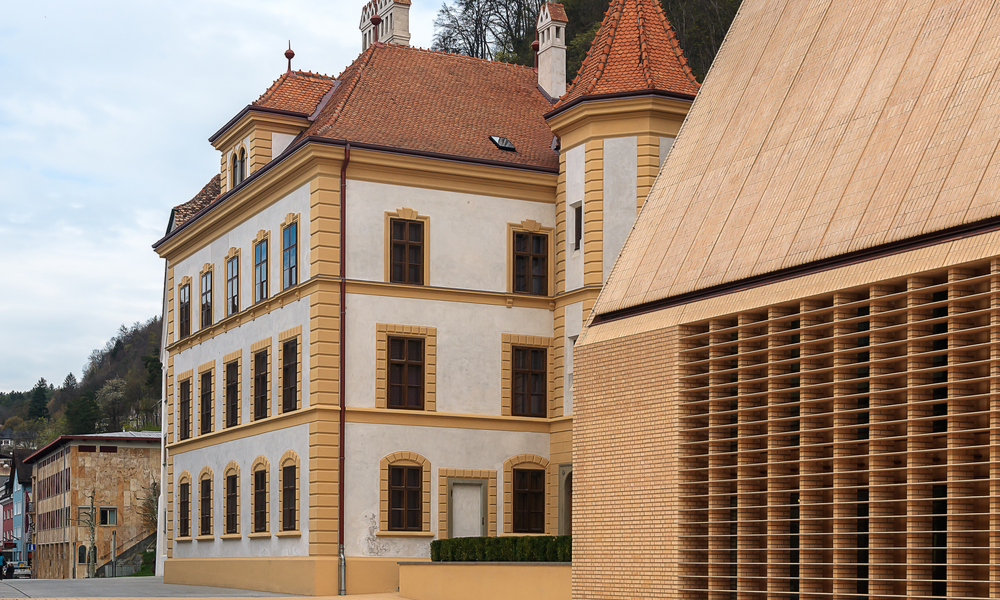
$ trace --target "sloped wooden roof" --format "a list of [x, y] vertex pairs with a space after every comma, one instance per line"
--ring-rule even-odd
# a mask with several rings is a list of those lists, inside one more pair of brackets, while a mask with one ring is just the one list
[[1000, 214], [997, 188], [1000, 177], [1000, 3], [969, 0], [946, 2], [891, 0], [745, 0], [657, 180], [594, 310], [598, 315], [634, 307], [710, 287], [900, 241]]

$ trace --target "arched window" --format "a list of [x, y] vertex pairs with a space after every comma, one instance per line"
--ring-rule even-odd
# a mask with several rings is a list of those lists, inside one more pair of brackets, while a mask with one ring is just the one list
[[239, 155], [239, 166], [240, 176], [239, 181], [242, 183], [245, 179], [247, 174], [246, 163], [246, 153], [245, 149], [241, 148]]
[[504, 533], [545, 533], [547, 529], [546, 500], [547, 471], [549, 466], [549, 461], [542, 457], [530, 454], [523, 454], [508, 459], [504, 464]]
[[269, 499], [269, 462], [265, 457], [259, 456], [254, 460], [251, 470], [251, 513], [252, 523], [251, 528], [252, 534], [269, 533], [269, 527], [270, 506]]
[[190, 538], [191, 534], [191, 477], [189, 471], [183, 471], [178, 479], [178, 491], [177, 495], [178, 503], [178, 525], [177, 538]]
[[280, 531], [286, 532], [299, 531], [299, 513], [298, 508], [300, 499], [299, 494], [299, 456], [289, 449], [282, 457], [279, 463], [279, 499]]
[[431, 464], [427, 459], [413, 452], [402, 451], [391, 454], [383, 458], [380, 465], [381, 485], [380, 535], [391, 535], [396, 532], [425, 532], [430, 535], [430, 495], [430, 474]]
[[211, 468], [205, 467], [199, 475], [199, 536], [209, 536], [213, 535], [213, 482], [214, 476]]
[[78, 563], [87, 563], [87, 548], [85, 544], [81, 544], [78, 549]]
[[238, 156], [234, 153], [232, 157], [231, 173], [231, 177], [232, 187], [236, 187], [240, 183], [239, 172], [239, 163]]
[[230, 461], [224, 472], [225, 512], [225, 536], [239, 536], [240, 506], [239, 481], [240, 472], [238, 464], [234, 461]]

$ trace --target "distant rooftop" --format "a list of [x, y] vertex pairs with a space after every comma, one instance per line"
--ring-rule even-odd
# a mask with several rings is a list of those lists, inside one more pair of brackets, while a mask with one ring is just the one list
[[75, 440], [97, 440], [120, 441], [152, 441], [162, 439], [163, 435], [161, 431], [142, 431], [136, 432], [124, 431], [119, 432], [73, 435], [60, 436], [45, 446], [24, 459], [24, 463], [31, 463], [39, 458], [48, 454], [65, 443]]

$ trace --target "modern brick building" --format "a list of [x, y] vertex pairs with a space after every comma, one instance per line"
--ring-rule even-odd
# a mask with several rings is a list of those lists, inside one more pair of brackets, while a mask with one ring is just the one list
[[989, 2], [801, 1], [745, 0], [577, 344], [574, 458], [577, 479], [574, 532], [574, 598], [774, 599], [1000, 597], [1000, 487], [1000, 198], [997, 191], [1000, 130], [1000, 8]]
[[336, 78], [290, 69], [212, 137], [221, 168], [201, 194], [173, 211], [167, 234], [154, 247], [165, 260], [164, 335], [166, 454], [162, 551], [165, 581], [317, 594], [395, 591], [400, 560], [429, 560], [430, 540], [450, 537], [570, 533], [572, 508], [573, 346], [698, 88], [657, 1], [615, 0], [574, 85], [567, 91], [565, 77], [566, 14], [561, 4], [543, 3], [537, 18], [539, 69], [408, 47], [408, 0], [377, 0], [361, 8], [362, 54]]

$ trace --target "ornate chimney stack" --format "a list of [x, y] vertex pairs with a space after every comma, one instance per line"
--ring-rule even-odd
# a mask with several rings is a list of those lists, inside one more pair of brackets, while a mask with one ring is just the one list
[[537, 21], [537, 40], [538, 44], [537, 63], [537, 74], [539, 86], [552, 98], [560, 98], [566, 91], [566, 27], [568, 20], [563, 5], [556, 3], [546, 3], [541, 6]]
[[409, 25], [409, 16], [410, 0], [372, 0], [363, 7], [359, 28], [362, 34], [362, 51], [366, 50], [370, 45], [377, 43], [387, 43], [403, 45], [409, 45], [410, 38]]

